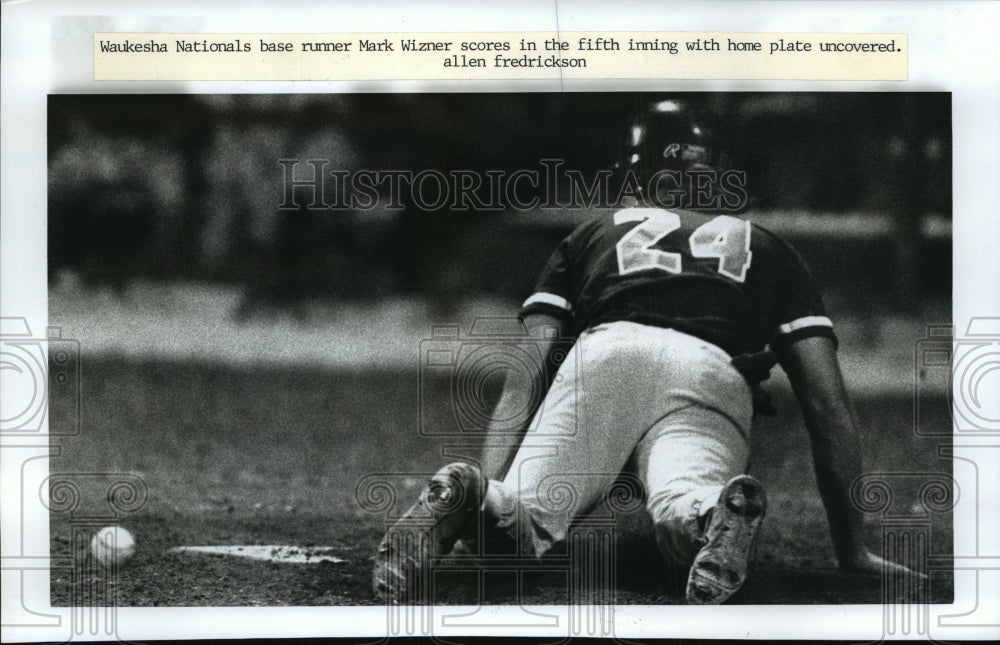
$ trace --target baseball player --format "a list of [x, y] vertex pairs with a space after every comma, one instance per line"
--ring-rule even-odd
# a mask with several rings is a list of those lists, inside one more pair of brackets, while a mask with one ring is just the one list
[[[729, 162], [717, 145], [718, 131], [709, 117], [681, 99], [656, 102], [631, 128], [629, 149], [621, 165], [636, 181], [635, 199], [626, 199], [621, 207], [597, 211], [557, 246], [520, 313], [524, 326], [546, 355], [562, 337], [576, 340], [553, 378], [542, 364], [529, 378], [508, 377], [494, 417], [505, 420], [488, 439], [480, 464], [452, 463], [433, 476], [417, 503], [378, 547], [373, 583], [376, 594], [393, 602], [416, 600], [425, 570], [476, 529], [480, 512], [485, 529], [517, 539], [523, 552], [542, 557], [566, 538], [571, 522], [594, 507], [629, 462], [642, 482], [659, 549], [668, 562], [689, 569], [685, 602], [716, 605], [728, 599], [745, 582], [749, 558], [768, 505], [765, 490], [746, 470], [756, 387], [776, 360], [789, 376], [810, 436], [815, 470], [839, 565], [846, 570], [908, 569], [874, 556], [864, 545], [861, 513], [851, 504], [850, 485], [863, 472], [857, 431], [836, 357], [837, 340], [809, 271], [798, 253], [774, 234], [731, 213], [688, 210], [679, 200], [725, 198], [717, 182], [684, 188], [688, 177], [723, 172]], [[548, 392], [538, 409], [525, 408], [533, 388]], [[521, 442], [509, 443], [511, 418], [525, 428]], [[433, 522], [433, 528], [409, 528], [418, 517]]]

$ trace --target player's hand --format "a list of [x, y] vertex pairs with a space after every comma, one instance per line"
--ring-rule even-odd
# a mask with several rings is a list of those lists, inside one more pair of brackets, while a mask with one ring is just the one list
[[886, 560], [866, 550], [861, 553], [840, 559], [840, 567], [843, 571], [858, 573], [880, 574], [884, 571], [888, 571], [897, 575], [912, 576], [919, 580], [927, 580], [928, 575], [917, 572], [903, 565]]

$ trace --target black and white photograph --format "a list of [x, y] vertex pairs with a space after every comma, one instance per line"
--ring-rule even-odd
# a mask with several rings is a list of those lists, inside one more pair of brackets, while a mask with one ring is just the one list
[[[3, 12], [0, 165], [0, 437], [3, 642], [233, 638], [420, 637], [458, 643], [469, 637], [843, 639], [855, 641], [992, 639], [998, 626], [998, 348], [1000, 341], [996, 45], [993, 4], [732, 2], [670, 3], [512, 2], [458, 11], [441, 3], [189, 2], [1, 2]], [[403, 41], [434, 48], [408, 66]]]
[[[72, 369], [52, 371], [51, 433], [65, 456], [52, 460], [54, 511], [63, 511], [59, 472], [127, 473], [130, 508], [93, 558], [73, 558], [72, 549], [91, 548], [69, 512], [53, 512], [50, 549], [80, 566], [51, 572], [52, 604], [70, 604], [114, 565], [118, 578], [108, 602], [140, 606], [450, 604], [857, 604], [882, 602], [885, 566], [915, 602], [951, 602], [951, 494], [946, 379], [913, 359], [931, 324], [949, 319], [951, 284], [951, 118], [949, 93], [584, 93], [50, 96], [48, 106], [49, 318], [67, 340]], [[881, 523], [886, 514], [913, 522], [894, 533]], [[913, 418], [913, 387], [921, 384], [920, 419]]]

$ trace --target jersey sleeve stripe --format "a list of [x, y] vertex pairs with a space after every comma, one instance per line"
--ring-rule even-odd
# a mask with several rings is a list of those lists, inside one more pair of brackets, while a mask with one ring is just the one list
[[831, 320], [825, 316], [808, 316], [780, 325], [777, 332], [778, 335], [790, 334], [799, 330], [812, 327], [828, 327], [832, 329], [833, 325]]
[[544, 304], [554, 306], [570, 313], [572, 312], [572, 306], [568, 300], [557, 295], [544, 292], [538, 292], [529, 297], [522, 305], [523, 309], [535, 304]]

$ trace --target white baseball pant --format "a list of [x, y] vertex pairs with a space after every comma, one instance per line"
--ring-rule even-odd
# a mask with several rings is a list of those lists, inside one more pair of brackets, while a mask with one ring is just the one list
[[614, 322], [597, 326], [583, 333], [562, 365], [527, 433], [503, 482], [490, 481], [486, 507], [504, 531], [521, 534], [523, 549], [540, 557], [566, 538], [570, 523], [596, 505], [632, 457], [647, 493], [647, 507], [656, 528], [656, 541], [665, 558], [677, 565], [688, 566], [698, 550], [701, 533], [697, 521], [700, 511], [712, 508], [725, 482], [746, 470], [749, 451], [748, 438], [752, 415], [752, 391], [723, 349], [677, 330], [626, 322]]

